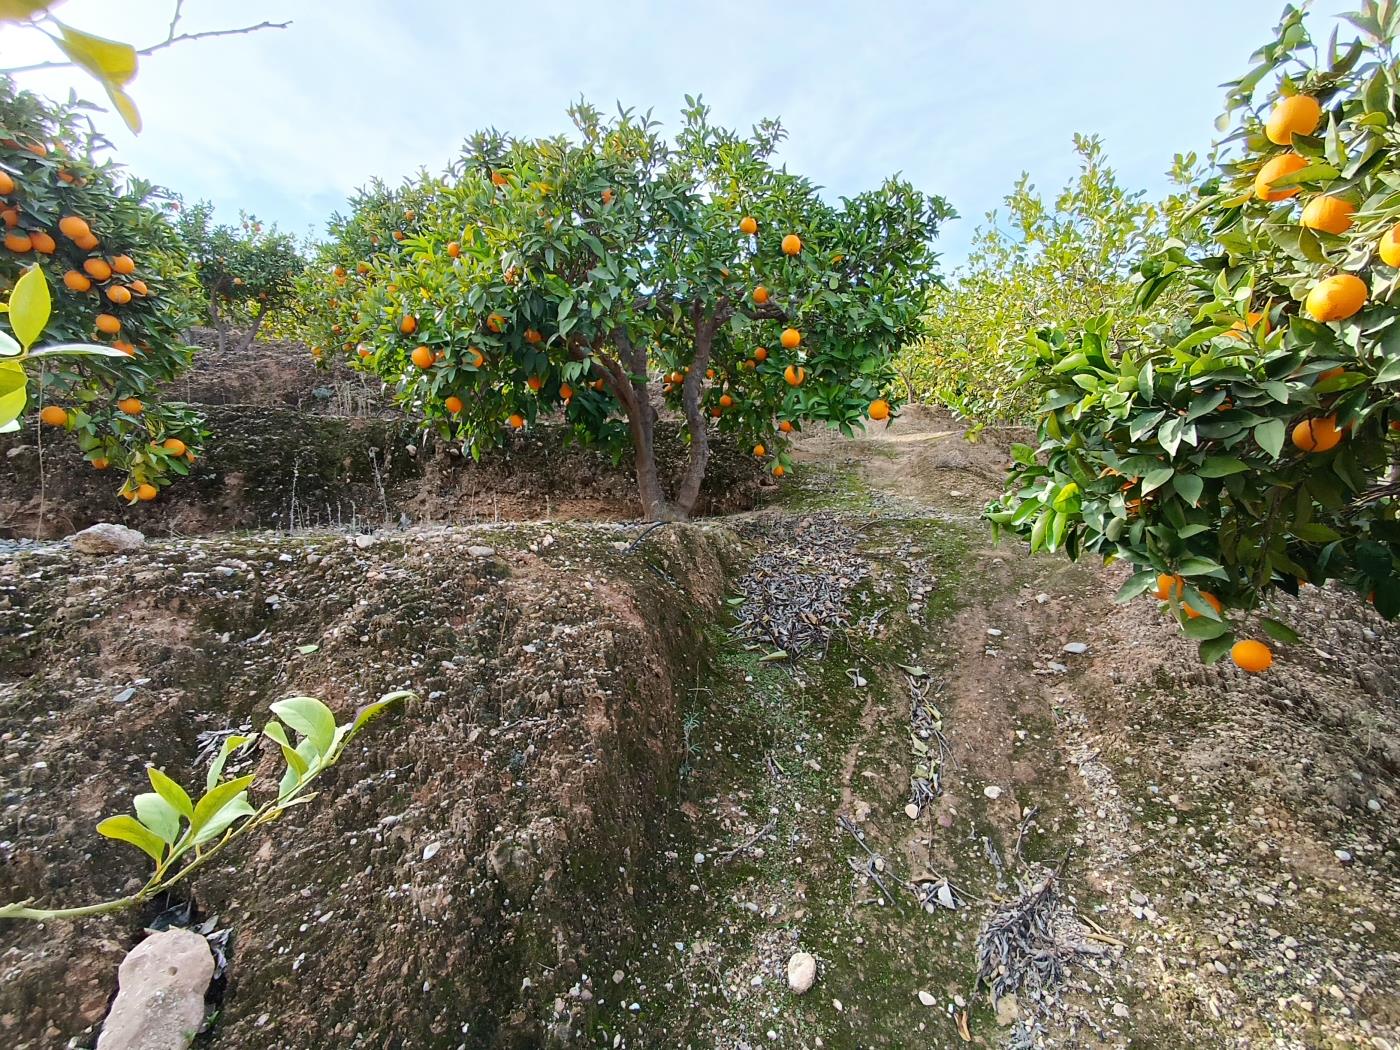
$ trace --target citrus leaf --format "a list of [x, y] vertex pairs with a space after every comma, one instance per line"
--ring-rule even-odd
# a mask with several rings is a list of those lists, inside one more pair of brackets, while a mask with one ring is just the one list
[[198, 842], [200, 833], [209, 823], [230, 801], [244, 792], [255, 778], [251, 774], [246, 776], [222, 782], [206, 793], [195, 806], [194, 813], [190, 823], [190, 832]]
[[187, 793], [179, 784], [155, 767], [149, 765], [147, 769], [148, 777], [155, 791], [181, 815], [188, 819], [193, 817], [194, 807]]
[[136, 51], [132, 45], [97, 36], [60, 23], [61, 37], [56, 43], [70, 59], [106, 85], [120, 86], [129, 82], [136, 75], [138, 60]]
[[180, 836], [180, 815], [171, 804], [158, 794], [153, 792], [137, 794], [133, 800], [134, 809], [141, 824], [156, 834], [164, 843], [173, 844]]
[[299, 696], [272, 703], [271, 709], [280, 719], [310, 741], [317, 754], [325, 754], [330, 748], [335, 734], [336, 726], [334, 715], [324, 703], [312, 697]]
[[1300, 640], [1298, 634], [1289, 626], [1277, 620], [1270, 618], [1261, 618], [1260, 624], [1265, 633], [1275, 640], [1288, 644], [1297, 644]]
[[9, 302], [9, 317], [11, 329], [21, 346], [26, 349], [34, 343], [42, 333], [50, 318], [52, 307], [51, 294], [42, 268], [36, 265], [27, 269], [14, 285]]
[[1120, 603], [1126, 603], [1145, 593], [1155, 585], [1157, 574], [1155, 570], [1149, 569], [1135, 573], [1117, 592], [1114, 601]]
[[159, 863], [165, 850], [165, 844], [159, 836], [129, 815], [121, 815], [104, 819], [96, 827], [97, 832], [106, 837], [130, 843], [149, 855], [153, 860]]

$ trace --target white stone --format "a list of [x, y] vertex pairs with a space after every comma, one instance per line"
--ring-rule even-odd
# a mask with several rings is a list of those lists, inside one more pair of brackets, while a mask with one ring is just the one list
[[205, 938], [186, 929], [171, 929], [150, 935], [129, 952], [118, 970], [119, 990], [97, 1043], [98, 1050], [186, 1050], [204, 1021], [204, 996], [214, 972], [214, 960]]
[[129, 553], [142, 547], [146, 541], [143, 532], [113, 523], [98, 523], [73, 535], [70, 539], [73, 548], [82, 553], [94, 555], [103, 555]]
[[983, 793], [988, 799], [995, 800], [1001, 796], [1003, 790], [998, 786], [994, 785], [990, 785], [983, 788]]
[[805, 994], [814, 985], [817, 975], [817, 959], [811, 954], [805, 951], [795, 953], [789, 958], [787, 966], [787, 976], [790, 989], [797, 995]]
[[1088, 644], [1081, 642], [1069, 642], [1063, 648], [1064, 652], [1074, 655], [1081, 655], [1088, 651]]
[[931, 1007], [935, 1006], [937, 1001], [932, 994], [924, 990], [920, 990], [917, 994], [917, 998], [922, 1005], [926, 1007]]

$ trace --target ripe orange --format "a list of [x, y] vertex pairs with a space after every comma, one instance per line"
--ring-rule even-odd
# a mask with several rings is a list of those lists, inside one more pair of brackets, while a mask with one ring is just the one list
[[57, 245], [53, 237], [42, 231], [30, 233], [30, 238], [34, 252], [42, 254], [52, 254], [56, 251]]
[[788, 365], [784, 371], [784, 378], [788, 385], [795, 387], [800, 386], [805, 382], [806, 375], [805, 368], [798, 366]]
[[122, 327], [119, 319], [111, 314], [99, 313], [95, 319], [95, 323], [98, 330], [106, 334], [114, 335], [118, 333]]
[[719, 398], [719, 403], [722, 408], [730, 408], [734, 403], [733, 399], [729, 394], [724, 394]]
[[89, 233], [74, 242], [77, 247], [85, 251], [91, 251], [97, 248], [100, 242], [96, 236]]
[[602, 202], [605, 206], [611, 204], [614, 198], [614, 194], [612, 188], [608, 188], [602, 191], [601, 198]]
[[416, 212], [411, 209], [405, 210], [404, 215], [405, 221], [412, 222], [416, 220]]
[[869, 405], [869, 415], [872, 420], [881, 421], [888, 419], [890, 412], [890, 407], [887, 401], [883, 399], [877, 399]]
[[186, 443], [182, 439], [172, 437], [165, 440], [162, 444], [162, 448], [167, 452], [175, 456], [184, 456], [188, 450]]
[[1301, 94], [1282, 98], [1276, 103], [1267, 120], [1265, 128], [1266, 138], [1278, 145], [1290, 145], [1294, 134], [1310, 135], [1317, 127], [1321, 117], [1321, 107], [1317, 100], [1311, 96]]
[[1329, 416], [1305, 420], [1294, 427], [1291, 437], [1293, 444], [1299, 449], [1306, 452], [1326, 452], [1336, 447], [1343, 439], [1343, 432], [1337, 428], [1335, 417]]
[[460, 398], [453, 396], [449, 396], [445, 399], [444, 404], [449, 413], [456, 414], [462, 411], [464, 405]]
[[[112, 268], [115, 273], [123, 275], [128, 275], [134, 272], [136, 268], [135, 262], [130, 255], [121, 254], [114, 257], [111, 261]], [[341, 273], [343, 276], [343, 269]]]
[[450, 258], [458, 258], [460, 254], [460, 243], [456, 241], [448, 243], [446, 250]]
[[412, 315], [406, 315], [400, 320], [399, 329], [402, 334], [408, 335], [414, 333], [418, 327], [418, 323], [416, 317]]
[[410, 356], [413, 364], [421, 369], [425, 370], [432, 367], [435, 359], [432, 351], [426, 345], [419, 345], [412, 352]]
[[787, 420], [783, 420], [779, 422], [778, 427], [779, 431], [783, 433], [791, 433], [793, 430], [793, 424]]
[[77, 241], [91, 235], [89, 224], [78, 216], [69, 215], [60, 219], [59, 226], [60, 232], [72, 240]]
[[20, 220], [20, 214], [17, 208], [11, 207], [0, 211], [0, 219], [3, 219], [4, 223], [7, 227], [14, 227], [18, 225]]
[[710, 415], [715, 418], [719, 418], [722, 414], [722, 409], [718, 406], [713, 406], [710, 410]]
[[108, 459], [104, 457], [99, 457], [92, 460], [91, 464], [93, 468], [100, 471], [108, 469], [110, 463]]
[[741, 219], [739, 227], [742, 233], [749, 236], [756, 234], [758, 226], [755, 218], [751, 216], [746, 216]]
[[113, 303], [119, 305], [123, 305], [130, 302], [132, 295], [131, 291], [123, 285], [112, 285], [106, 289], [107, 298]]
[[1266, 162], [1257, 174], [1254, 185], [1255, 196], [1262, 200], [1274, 202], [1284, 200], [1295, 196], [1301, 192], [1301, 187], [1296, 185], [1274, 189], [1272, 184], [1276, 181], [1308, 166], [1306, 159], [1293, 151], [1273, 158]]
[[527, 387], [533, 392], [538, 393], [542, 388], [543, 384], [543, 380], [540, 376], [532, 375], [527, 378]]
[[754, 456], [761, 458], [766, 454], [766, 449], [761, 443], [754, 446], [753, 451]]
[[528, 328], [524, 334], [524, 338], [527, 343], [533, 344], [537, 344], [542, 341], [542, 336], [540, 332], [532, 328]]
[[361, 261], [357, 263], [356, 270], [359, 275], [365, 275], [369, 273], [371, 269], [368, 263]]
[[785, 473], [785, 469], [781, 463], [773, 465], [772, 474], [776, 477], [782, 478]]
[[781, 246], [783, 253], [790, 256], [794, 256], [800, 253], [802, 249], [802, 240], [795, 234], [788, 234], [782, 239]]
[[764, 285], [759, 285], [754, 290], [752, 294], [753, 301], [757, 304], [761, 305], [767, 303], [770, 297], [768, 289]]
[[493, 184], [498, 187], [502, 187], [508, 185], [508, 179], [506, 175], [499, 171], [493, 171], [490, 177]]
[[1259, 673], [1265, 671], [1273, 664], [1273, 654], [1269, 647], [1263, 643], [1253, 639], [1245, 639], [1236, 642], [1231, 649], [1231, 658], [1238, 667], [1250, 673]]
[[149, 294], [149, 290], [145, 282], [139, 278], [130, 282], [128, 286], [131, 291], [135, 294], [143, 297]]
[[520, 414], [516, 413], [510, 415], [507, 420], [508, 425], [517, 430], [523, 429], [525, 424], [524, 418]]
[[[1223, 609], [1223, 603], [1213, 593], [1202, 591], [1200, 593], [1205, 602], [1211, 606], [1217, 615], [1221, 614]], [[1188, 598], [1182, 605], [1188, 619], [1194, 619], [1199, 617], [1204, 614], [1191, 606]]]
[[760, 362], [766, 361], [768, 357], [768, 351], [763, 347], [759, 347], [754, 350], [753, 355], [756, 360]]
[[70, 270], [65, 273], [63, 278], [65, 286], [71, 291], [76, 292], [86, 292], [92, 287], [90, 279], [78, 271], [74, 270]]
[[58, 406], [50, 405], [44, 407], [40, 413], [40, 419], [43, 424], [51, 426], [65, 426], [68, 420], [68, 414], [66, 410]]
[[1180, 598], [1184, 590], [1184, 577], [1167, 574], [1158, 574], [1155, 595], [1158, 600], [1167, 601], [1173, 597]]
[[138, 415], [142, 413], [144, 407], [142, 402], [138, 399], [133, 397], [123, 399], [117, 402], [118, 409], [124, 413], [130, 415]]
[[357, 347], [358, 356], [363, 359], [366, 359], [370, 357], [372, 353], [369, 348], [362, 344]]
[[15, 183], [12, 177], [6, 172], [0, 170], [0, 195], [8, 195], [14, 192], [15, 187]]
[[1247, 311], [1246, 315], [1247, 321], [1235, 321], [1230, 332], [1226, 334], [1235, 339], [1244, 339], [1246, 330], [1258, 327], [1260, 338], [1267, 337], [1271, 329], [1267, 311]]
[[141, 501], [152, 501], [157, 497], [158, 491], [156, 487], [148, 483], [142, 483], [137, 488], [135, 494], [137, 499]]
[[566, 403], [571, 401], [574, 392], [569, 384], [565, 383], [566, 384], [561, 384], [559, 392], [561, 397]]
[[478, 349], [473, 347], [468, 349], [468, 353], [472, 358], [471, 362], [474, 367], [481, 368], [485, 362], [484, 354]]
[[800, 345], [801, 341], [801, 333], [797, 329], [789, 327], [783, 330], [780, 340], [783, 347], [787, 349], [794, 349]]
[[96, 281], [103, 282], [109, 279], [112, 273], [110, 265], [105, 260], [98, 258], [89, 258], [83, 262], [83, 270]]
[[123, 341], [113, 341], [112, 347], [120, 351], [128, 356], [134, 356], [136, 349], [134, 345], [129, 342]]
[[1305, 309], [1314, 320], [1321, 322], [1341, 320], [1352, 316], [1364, 306], [1368, 296], [1368, 287], [1363, 280], [1352, 274], [1338, 274], [1324, 279], [1316, 284], [1309, 292], [1305, 301]]
[[12, 252], [19, 254], [27, 253], [33, 249], [32, 239], [26, 234], [17, 230], [13, 230], [6, 235], [3, 242], [5, 248]]
[[1400, 268], [1400, 224], [1396, 224], [1386, 231], [1379, 244], [1379, 253], [1382, 260], [1385, 264], [1394, 268]]
[[406, 236], [403, 231], [395, 230], [392, 235], [394, 240], [397, 242], [402, 242]]
[[1339, 366], [1320, 373], [1316, 378], [1317, 383], [1324, 382], [1339, 377], [1345, 373], [1345, 367]]
[[1319, 195], [1308, 202], [1302, 213], [1300, 221], [1302, 226], [1335, 235], [1342, 234], [1353, 225], [1356, 206], [1343, 198], [1326, 195]]
[[503, 329], [505, 324], [505, 320], [504, 316], [498, 313], [491, 313], [486, 320], [486, 326], [491, 332], [499, 334]]

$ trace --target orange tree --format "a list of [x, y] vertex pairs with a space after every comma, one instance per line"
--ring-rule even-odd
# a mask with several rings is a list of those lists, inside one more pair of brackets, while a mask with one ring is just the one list
[[0, 253], [0, 294], [9, 292], [27, 268], [41, 266], [55, 297], [44, 336], [48, 344], [106, 344], [121, 355], [42, 358], [43, 366], [30, 369], [28, 402], [51, 428], [71, 431], [91, 466], [124, 475], [119, 492], [127, 500], [153, 499], [172, 474], [185, 474], [204, 437], [201, 420], [183, 405], [161, 401], [157, 388], [188, 369], [193, 350], [182, 341], [190, 292], [182, 245], [162, 210], [169, 199], [147, 183], [124, 177], [116, 165], [100, 156], [107, 143], [92, 131], [82, 103], [55, 105], [26, 92], [16, 93], [10, 81], [0, 77], [0, 217], [5, 231]]
[[270, 313], [286, 310], [297, 302], [297, 281], [306, 265], [293, 237], [272, 227], [267, 229], [254, 217], [243, 215], [238, 228], [213, 224], [213, 208], [208, 202], [200, 202], [181, 211], [176, 224], [205, 297], [210, 322], [216, 331], [219, 350], [227, 350], [229, 328], [236, 325], [243, 329], [240, 349], [250, 348]]
[[[767, 120], [745, 137], [711, 124], [706, 106], [688, 98], [682, 127], [672, 143], [663, 138], [655, 121], [624, 110], [610, 120], [583, 103], [569, 110], [578, 134], [534, 140], [478, 133], [443, 177], [421, 176], [392, 191], [376, 183], [331, 223], [332, 239], [309, 283], [321, 307], [316, 338], [386, 380], [404, 405], [477, 456], [544, 413], [559, 410], [581, 440], [632, 448], [642, 510], [648, 519], [687, 517], [695, 508], [714, 433], [753, 449], [779, 477], [788, 469], [785, 436], [810, 420], [850, 429], [867, 416], [889, 417], [892, 352], [916, 332], [923, 288], [932, 275], [931, 239], [950, 209], [897, 179], [832, 206], [813, 185], [772, 162], [784, 132]], [[685, 418], [687, 465], [673, 493], [657, 474], [654, 425], [663, 406]]]
[[[1208, 252], [1189, 254], [1177, 243], [1141, 261], [1141, 301], [1149, 304], [1167, 288], [1185, 295], [1185, 310], [1172, 322], [1131, 341], [1110, 339], [1111, 320], [1099, 317], [1076, 331], [1041, 332], [1030, 339], [1045, 397], [1039, 419], [1039, 448], [1018, 445], [1006, 495], [988, 510], [993, 523], [1029, 538], [1032, 548], [1128, 560], [1138, 570], [1119, 593], [1123, 601], [1153, 591], [1212, 662], [1228, 652], [1246, 670], [1264, 670], [1274, 659], [1266, 642], [1236, 636], [1241, 615], [1269, 605], [1276, 594], [1336, 579], [1368, 596], [1387, 619], [1400, 614], [1400, 303], [1400, 82], [1392, 49], [1399, 8], [1369, 3], [1349, 19], [1363, 35], [1347, 47], [1327, 46], [1317, 62], [1300, 12], [1290, 8], [1250, 74], [1230, 86], [1223, 159], [1200, 189], [1196, 211], [1212, 238]], [[1259, 626], [1278, 641], [1296, 640], [1287, 624], [1260, 615]], [[1278, 87], [1255, 107], [1255, 88], [1277, 73]]]

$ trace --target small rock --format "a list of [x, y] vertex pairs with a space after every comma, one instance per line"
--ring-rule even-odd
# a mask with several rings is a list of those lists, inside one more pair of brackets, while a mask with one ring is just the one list
[[992, 800], [998, 799], [1002, 793], [1002, 788], [995, 785], [988, 785], [983, 790], [984, 796]]
[[422, 860], [428, 861], [438, 854], [442, 844], [438, 842], [433, 842], [425, 846], [422, 855]]
[[373, 536], [365, 534], [355, 535], [353, 541], [355, 546], [360, 549], [366, 549], [373, 546], [376, 542]]
[[1258, 903], [1266, 907], [1275, 907], [1278, 903], [1277, 899], [1268, 893], [1260, 891], [1255, 894], [1255, 898]]
[[151, 935], [136, 946], [121, 963], [118, 974], [119, 990], [97, 1042], [98, 1050], [185, 1050], [204, 1021], [204, 996], [214, 972], [214, 960], [205, 938], [188, 930], [175, 928]]
[[82, 553], [94, 555], [104, 555], [128, 553], [142, 547], [145, 542], [145, 535], [139, 531], [115, 523], [98, 523], [73, 535], [70, 539], [73, 548]]
[[613, 984], [621, 984], [625, 978], [624, 972], [620, 969], [614, 971], [612, 978]]
[[1041, 592], [1036, 595], [1035, 599], [1037, 603], [1043, 605], [1048, 603], [1051, 599], [1048, 593]]
[[1114, 1016], [1121, 1019], [1125, 1019], [1130, 1016], [1130, 1012], [1127, 1006], [1121, 1002], [1114, 1004], [1113, 1009]]
[[813, 985], [817, 976], [817, 961], [813, 955], [805, 951], [795, 953], [788, 959], [787, 970], [788, 984], [793, 993], [799, 995], [805, 994]]
[[1002, 1027], [1007, 1027], [1015, 1023], [1020, 1018], [1019, 1005], [1016, 995], [1005, 995], [996, 1000], [995, 1007], [997, 1024]]
[[937, 1001], [932, 994], [924, 990], [917, 991], [917, 997], [920, 1003], [926, 1007], [932, 1007], [936, 1005]]
[[989, 636], [994, 637], [1000, 637], [1004, 634], [1000, 629], [992, 628], [987, 628], [985, 633]]
[[1064, 652], [1074, 655], [1081, 655], [1087, 652], [1088, 644], [1081, 642], [1069, 642], [1062, 647]]
[[1065, 664], [1053, 661], [1047, 663], [1047, 668], [1053, 672], [1062, 674], [1068, 672], [1069, 668]]
[[1344, 864], [1350, 864], [1353, 860], [1353, 856], [1350, 851], [1343, 849], [1338, 849], [1333, 852], [1338, 861]]
[[909, 803], [904, 807], [904, 811], [907, 817], [912, 820], [917, 820], [920, 815], [920, 809], [915, 803]]
[[467, 548], [467, 553], [474, 558], [488, 558], [492, 557], [496, 554], [496, 550], [492, 547], [483, 545], [472, 545]]

